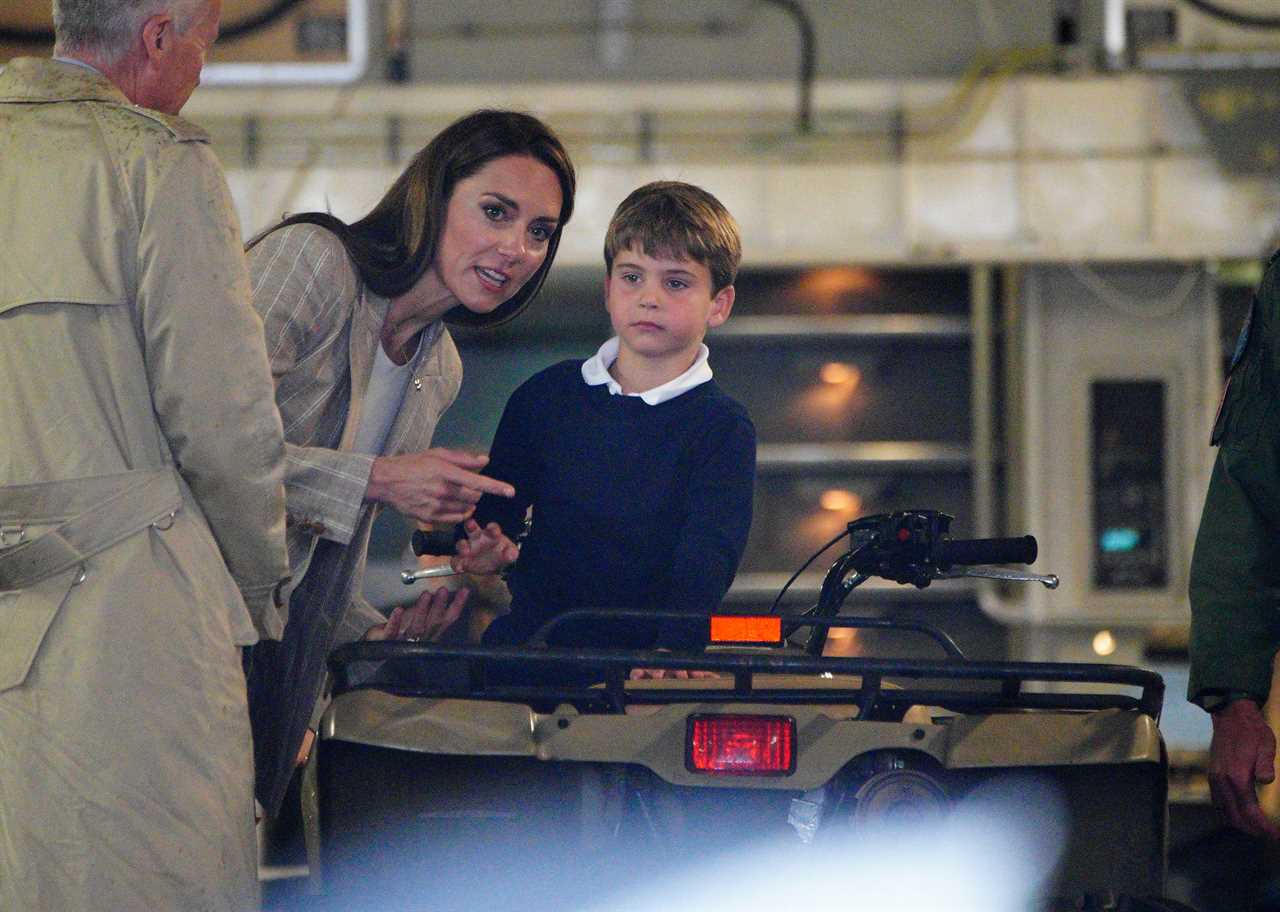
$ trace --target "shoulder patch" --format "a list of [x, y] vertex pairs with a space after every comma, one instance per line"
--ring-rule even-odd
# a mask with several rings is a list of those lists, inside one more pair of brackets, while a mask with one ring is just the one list
[[135, 105], [121, 105], [120, 108], [158, 124], [166, 129], [169, 134], [178, 142], [210, 142], [211, 138], [208, 132], [198, 125], [179, 116], [166, 114], [147, 108]]

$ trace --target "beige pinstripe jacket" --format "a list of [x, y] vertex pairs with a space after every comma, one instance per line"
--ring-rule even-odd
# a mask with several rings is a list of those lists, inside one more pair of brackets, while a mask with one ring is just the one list
[[[322, 227], [304, 224], [272, 231], [250, 249], [254, 305], [263, 321], [286, 442], [286, 496], [288, 548], [295, 586], [282, 642], [256, 646], [250, 676], [250, 708], [254, 731], [259, 798], [270, 812], [277, 808], [292, 769], [292, 761], [320, 694], [326, 658], [335, 645], [355, 640], [382, 618], [360, 595], [370, 531], [378, 508], [363, 501], [374, 457], [349, 451], [361, 420], [361, 410], [389, 301], [366, 291], [338, 237]], [[461, 383], [461, 362], [450, 335], [439, 322], [427, 329], [414, 372], [384, 445], [384, 456], [427, 449], [440, 416], [456, 397]]]
[[[362, 404], [389, 301], [364, 289], [340, 241], [330, 232], [315, 225], [293, 225], [268, 234], [249, 251], [254, 305], [263, 321], [276, 389], [276, 401], [284, 424], [287, 458], [286, 487], [290, 565], [296, 583], [305, 576], [318, 540], [326, 539], [364, 552], [377, 507], [363, 501], [374, 456], [349, 451], [361, 418]], [[450, 335], [439, 322], [429, 328], [413, 377], [380, 456], [413, 452], [428, 448], [440, 416], [456, 398], [461, 382], [461, 362]], [[356, 638], [381, 617], [358, 598], [356, 608], [364, 627], [353, 626], [344, 642]], [[326, 610], [311, 605], [307, 611]]]

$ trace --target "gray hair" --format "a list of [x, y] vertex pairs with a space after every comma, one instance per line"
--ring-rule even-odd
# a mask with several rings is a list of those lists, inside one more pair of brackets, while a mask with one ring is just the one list
[[108, 65], [116, 63], [127, 54], [146, 20], [151, 16], [167, 12], [173, 16], [179, 33], [185, 32], [210, 0], [53, 0], [53, 18], [56, 39], [55, 54], [88, 54], [98, 62]]

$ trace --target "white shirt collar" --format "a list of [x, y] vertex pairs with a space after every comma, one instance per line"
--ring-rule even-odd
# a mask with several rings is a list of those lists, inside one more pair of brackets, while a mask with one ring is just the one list
[[[638, 394], [626, 394], [640, 397], [646, 404], [653, 406], [675, 398], [712, 379], [712, 371], [708, 363], [709, 351], [705, 344], [701, 344], [696, 359], [690, 368], [670, 381]], [[609, 373], [609, 368], [617, 358], [619, 351], [619, 341], [617, 337], [613, 337], [602, 344], [594, 356], [583, 363], [581, 370], [584, 381], [589, 385], [606, 385], [611, 395], [624, 395], [621, 386]]]

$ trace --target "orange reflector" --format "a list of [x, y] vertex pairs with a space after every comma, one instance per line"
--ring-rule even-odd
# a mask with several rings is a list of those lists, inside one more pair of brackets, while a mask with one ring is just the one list
[[788, 775], [794, 768], [795, 720], [789, 717], [745, 715], [695, 715], [690, 717], [688, 726], [686, 768], [693, 772], [739, 775]]
[[772, 616], [712, 616], [710, 623], [710, 643], [778, 643], [782, 642], [781, 617]]

